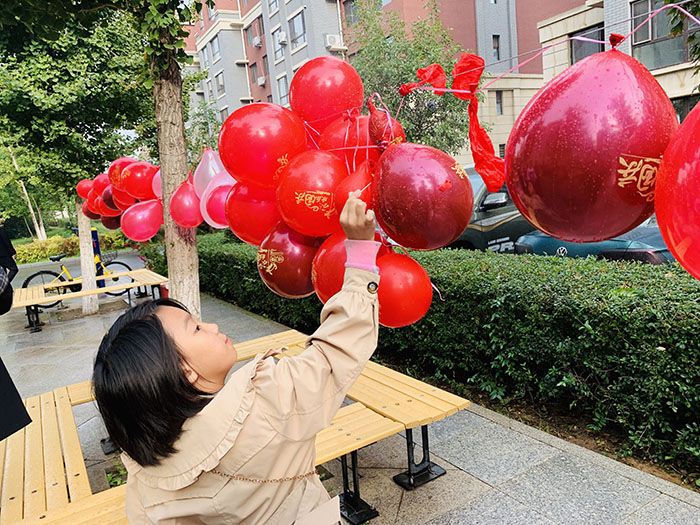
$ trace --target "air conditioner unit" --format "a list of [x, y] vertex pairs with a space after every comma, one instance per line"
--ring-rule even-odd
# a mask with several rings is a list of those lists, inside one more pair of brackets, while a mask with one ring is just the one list
[[253, 44], [254, 46], [259, 48], [262, 47], [262, 38], [259, 36], [254, 36], [253, 39]]
[[266, 77], [262, 76], [263, 77], [257, 77], [257, 85], [260, 86], [264, 86], [266, 83]]
[[286, 45], [287, 43], [287, 35], [285, 31], [279, 31], [277, 39], [279, 44], [282, 45]]
[[339, 34], [325, 34], [325, 47], [330, 51], [340, 52], [341, 51], [347, 51], [347, 47], [343, 45], [341, 38]]

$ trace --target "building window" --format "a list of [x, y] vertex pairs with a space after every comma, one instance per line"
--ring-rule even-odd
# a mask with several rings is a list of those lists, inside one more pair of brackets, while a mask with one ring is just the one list
[[267, 96], [267, 102], [269, 103], [273, 103], [273, 98], [271, 94]]
[[286, 75], [285, 75], [277, 79], [277, 84], [280, 101], [280, 105], [286, 105], [289, 103], [288, 84]]
[[495, 92], [496, 104], [496, 114], [499, 115], [503, 115], [503, 91], [501, 90], [496, 90]]
[[497, 4], [497, 0], [490, 0], [490, 3], [495, 5]]
[[279, 36], [281, 32], [279, 28], [272, 33], [273, 44], [274, 46], [274, 56], [275, 60], [282, 58], [284, 54], [283, 46], [279, 43]]
[[499, 61], [500, 59], [500, 35], [492, 35], [493, 55], [494, 60]]
[[263, 37], [264, 33], [264, 29], [263, 20], [262, 16], [256, 19], [258, 32], [258, 36]]
[[251, 82], [255, 83], [257, 81], [258, 75], [258, 71], [257, 64], [256, 62], [249, 66], [251, 67], [250, 68]]
[[217, 97], [220, 97], [225, 94], [225, 89], [224, 76], [223, 71], [222, 71], [215, 76], [216, 87]]
[[216, 17], [216, 13], [215, 8], [210, 8], [212, 7], [207, 6], [207, 12], [209, 20], [212, 20]]
[[210, 101], [214, 99], [214, 95], [212, 82], [211, 80], [207, 80], [207, 90], [209, 98]]
[[229, 115], [228, 107], [227, 107], [220, 110], [220, 119], [222, 123], [225, 122]]
[[217, 35], [211, 40], [212, 56], [212, 62], [216, 61], [221, 57], [219, 40]]
[[278, 0], [268, 0], [269, 13], [270, 12], [271, 13], [277, 10], [278, 10], [279, 7]]
[[357, 22], [358, 18], [356, 0], [346, 0], [344, 3], [344, 9], [345, 21], [346, 25], [351, 25]]
[[676, 111], [679, 122], [683, 122], [683, 121], [691, 110], [698, 104], [700, 103], [700, 95], [689, 95], [684, 97], [672, 99], [673, 106]]
[[392, 1], [390, 0], [382, 0], [382, 7], [386, 6], [387, 5]]
[[209, 62], [207, 45], [202, 49], [201, 53], [201, 57], [203, 69], [207, 69], [209, 66]]
[[253, 26], [251, 25], [244, 29], [245, 36], [246, 40], [246, 42], [249, 46], [253, 46]]
[[[670, 10], [664, 10], [658, 14], [648, 23], [638, 29], [633, 35], [632, 48], [632, 55], [649, 69], [656, 69], [689, 61], [687, 40], [688, 32], [697, 31], [698, 27], [694, 24], [689, 27], [687, 23], [684, 23], [684, 29], [681, 35], [673, 36], [670, 33], [672, 25], [670, 17]], [[635, 27], [644, 21], [650, 13], [664, 5], [664, 0], [641, 0], [631, 3], [633, 22]]]
[[304, 11], [300, 11], [296, 16], [289, 20], [289, 29], [291, 40], [292, 49], [293, 49], [306, 42], [305, 26], [304, 15]]
[[264, 55], [262, 59], [261, 66], [261, 71], [262, 75], [267, 76], [269, 73], [269, 68], [268, 59], [267, 55]]
[[498, 149], [499, 147], [499, 157], [504, 158], [505, 156], [505, 154], [506, 144], [499, 144]]
[[[571, 64], [575, 63], [593, 54], [604, 51], [604, 44], [577, 40], [571, 40], [570, 42]], [[579, 36], [601, 41], [604, 41], [604, 34], [603, 23], [596, 25], [577, 32], [570, 35], [570, 37], [574, 37]]]

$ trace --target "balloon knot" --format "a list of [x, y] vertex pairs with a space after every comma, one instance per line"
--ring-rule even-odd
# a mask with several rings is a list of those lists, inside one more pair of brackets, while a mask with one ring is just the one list
[[609, 39], [609, 41], [612, 47], [615, 48], [621, 44], [625, 37], [623, 35], [615, 33], [611, 33]]
[[407, 96], [411, 91], [411, 87], [409, 85], [405, 84], [404, 84], [400, 86], [399, 90], [399, 94], [403, 97]]

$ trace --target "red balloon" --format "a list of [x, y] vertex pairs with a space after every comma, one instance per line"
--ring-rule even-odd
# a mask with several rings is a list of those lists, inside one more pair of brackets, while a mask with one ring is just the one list
[[312, 261], [320, 244], [321, 240], [316, 238], [305, 236], [293, 230], [281, 220], [263, 241], [258, 249], [257, 260], [258, 271], [264, 283], [275, 293], [285, 298], [301, 298], [312, 294], [314, 290], [311, 278]]
[[118, 216], [122, 213], [120, 209], [115, 210], [107, 206], [104, 202], [102, 197], [98, 196], [95, 200], [95, 206], [99, 211], [101, 216]]
[[[345, 273], [346, 251], [344, 242], [347, 238], [344, 232], [337, 232], [328, 237], [321, 245], [314, 258], [312, 268], [312, 280], [315, 292], [324, 305], [330, 298], [341, 290]], [[378, 258], [393, 252], [389, 246], [381, 245], [377, 254]], [[375, 236], [375, 241], [382, 242], [381, 235], [376, 231]]]
[[112, 188], [114, 187], [110, 184], [103, 190], [102, 195], [103, 203], [109, 208], [115, 210], [119, 210], [119, 208], [114, 202], [113, 197], [113, 193]]
[[219, 224], [227, 225], [226, 216], [226, 201], [229, 193], [232, 189], [234, 185], [223, 185], [215, 188], [209, 195], [206, 204], [206, 210], [212, 220]]
[[349, 63], [335, 57], [323, 56], [312, 59], [301, 66], [292, 79], [289, 90], [289, 99], [292, 110], [304, 120], [316, 133], [321, 134], [328, 125], [348, 110], [357, 110], [363, 106], [364, 98], [364, 90], [359, 74]]
[[270, 231], [281, 219], [276, 200], [275, 190], [259, 188], [241, 183], [237, 183], [228, 195], [225, 206], [226, 222], [234, 234], [243, 241], [252, 245], [259, 246]]
[[121, 215], [121, 225], [123, 233], [130, 239], [139, 242], [147, 241], [157, 233], [162, 223], [163, 215], [162, 203], [156, 199], [135, 203]]
[[82, 206], [82, 213], [87, 217], [90, 219], [95, 220], [100, 219], [100, 214], [93, 212], [88, 206], [88, 201], [85, 201]]
[[432, 286], [428, 275], [421, 265], [406, 255], [393, 253], [378, 258], [377, 263], [381, 278], [378, 291], [379, 309], [379, 321], [381, 325], [394, 328], [410, 325], [418, 321], [426, 314], [430, 307], [432, 299]]
[[676, 113], [668, 97], [655, 79], [643, 65], [628, 55], [616, 50], [611, 50], [582, 59], [553, 79], [536, 94], [519, 116], [508, 140], [505, 158], [506, 183], [515, 203], [529, 223], [547, 234], [566, 241], [593, 242], [615, 237], [638, 225], [653, 213], [654, 183], [661, 156], [678, 126]]
[[89, 192], [92, 188], [93, 184], [93, 181], [88, 179], [84, 179], [79, 181], [76, 187], [77, 192], [80, 197], [87, 199]]
[[656, 181], [655, 207], [659, 226], [664, 240], [677, 261], [695, 278], [700, 279], [700, 103], [687, 116], [665, 151]]
[[298, 154], [306, 150], [306, 140], [303, 122], [294, 113], [278, 105], [265, 103], [257, 103], [243, 106], [232, 113], [226, 120], [221, 129], [218, 141], [220, 157], [227, 171], [237, 180], [244, 183], [267, 188], [276, 187], [283, 168]]
[[277, 200], [281, 216], [286, 223], [302, 234], [314, 237], [327, 235], [340, 228], [339, 211], [334, 204], [334, 193], [337, 186], [348, 174], [345, 164], [332, 153], [319, 150], [309, 150], [295, 157], [283, 173], [281, 182], [277, 190]]
[[137, 200], [122, 189], [112, 186], [112, 197], [115, 204], [118, 207], [122, 210], [126, 210], [133, 204], [134, 204]]
[[102, 195], [104, 190], [110, 183], [109, 179], [107, 175], [103, 173], [95, 177], [92, 188], [97, 195]]
[[170, 213], [175, 223], [184, 228], [193, 228], [199, 226], [203, 220], [200, 210], [200, 200], [195, 191], [194, 185], [187, 180], [179, 185], [173, 194], [170, 203]]
[[137, 160], [129, 157], [121, 157], [111, 162], [109, 167], [108, 172], [109, 181], [117, 188], [121, 188], [122, 186], [121, 178], [123, 169], [127, 167], [131, 163], [137, 162]]
[[356, 171], [341, 181], [336, 188], [335, 195], [336, 209], [342, 211], [348, 198], [348, 193], [358, 190], [362, 190], [360, 197], [367, 205], [369, 210], [372, 205], [372, 184], [374, 176], [374, 172], [369, 161], [365, 161], [360, 165]]
[[320, 149], [327, 150], [333, 153], [345, 162], [348, 171], [355, 171], [362, 162], [368, 160], [375, 162], [379, 159], [379, 148], [371, 145], [369, 133], [369, 116], [357, 115], [350, 116], [344, 115], [331, 123], [320, 136], [319, 143]]
[[473, 192], [468, 178], [461, 165], [445, 153], [432, 147], [409, 143], [403, 143], [390, 146], [380, 157], [378, 175], [373, 182], [374, 208], [377, 220], [388, 236], [401, 245], [419, 250], [434, 250], [445, 246], [456, 240], [463, 233], [472, 215], [473, 203]]
[[368, 130], [371, 144], [375, 144], [380, 146], [379, 152], [382, 152], [390, 145], [407, 141], [404, 130], [400, 123], [390, 116], [386, 110], [377, 109], [369, 99], [367, 103], [370, 113]]
[[152, 186], [152, 180], [158, 168], [147, 162], [134, 162], [122, 170], [121, 181], [123, 189], [130, 195], [135, 198], [141, 200], [147, 200], [156, 198]]
[[121, 215], [112, 217], [102, 216], [100, 219], [102, 223], [107, 229], [112, 230], [116, 230], [120, 228], [121, 222]]
[[94, 214], [100, 215], [100, 211], [96, 204], [96, 200], [99, 195], [95, 191], [94, 186], [88, 194], [87, 205], [88, 209]]

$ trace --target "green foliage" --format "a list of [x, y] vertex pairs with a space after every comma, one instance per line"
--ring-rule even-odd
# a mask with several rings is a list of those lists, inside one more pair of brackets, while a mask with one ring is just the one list
[[128, 474], [125, 468], [119, 459], [115, 460], [113, 469], [107, 472], [106, 473], [108, 482], [110, 488], [120, 486], [126, 484], [127, 480]]
[[[400, 329], [381, 328], [378, 356], [396, 361], [426, 377], [460, 391], [468, 384], [505, 403], [511, 398], [565, 407], [591, 419], [594, 431], [618, 431], [627, 436], [626, 445], [628, 452], [700, 472], [700, 425], [696, 422], [700, 407], [700, 284], [678, 265], [653, 266], [637, 263], [496, 254], [459, 250], [412, 253], [426, 269], [445, 300], [435, 295], [429, 314], [414, 325]], [[317, 327], [321, 305], [315, 297], [294, 301], [283, 299], [268, 290], [257, 275], [255, 247], [227, 242], [223, 232], [199, 238], [201, 288], [246, 309], [308, 333]]]
[[[441, 63], [447, 74], [449, 88], [452, 69], [459, 53], [463, 51], [440, 21], [439, 11], [436, 0], [425, 0], [426, 17], [419, 19], [407, 27], [395, 12], [386, 12], [378, 9], [374, 0], [357, 0], [358, 21], [349, 28], [348, 37], [353, 47], [360, 50], [349, 59], [362, 78], [367, 98], [377, 91], [394, 116], [402, 100], [397, 90], [402, 84], [416, 81], [416, 71], [433, 63]], [[416, 91], [404, 99], [398, 119], [404, 128], [409, 142], [426, 144], [455, 155], [465, 146], [468, 135], [467, 103], [449, 94], [439, 96], [427, 91]]]
[[[80, 254], [79, 238], [74, 235], [65, 237], [61, 235], [54, 235], [43, 241], [38, 240], [28, 243], [14, 246], [17, 253], [16, 260], [18, 264], [47, 261], [49, 256], [63, 254], [64, 252], [68, 256], [75, 256]], [[123, 249], [129, 247], [129, 241], [120, 230], [111, 232], [104, 234], [99, 234], [100, 244], [102, 251]]]
[[221, 126], [216, 113], [216, 105], [201, 100], [198, 105], [190, 110], [189, 115], [189, 126], [185, 131], [187, 143], [188, 159], [188, 163], [193, 170], [201, 157], [201, 155], [205, 148], [217, 149], [218, 145], [218, 131]]

